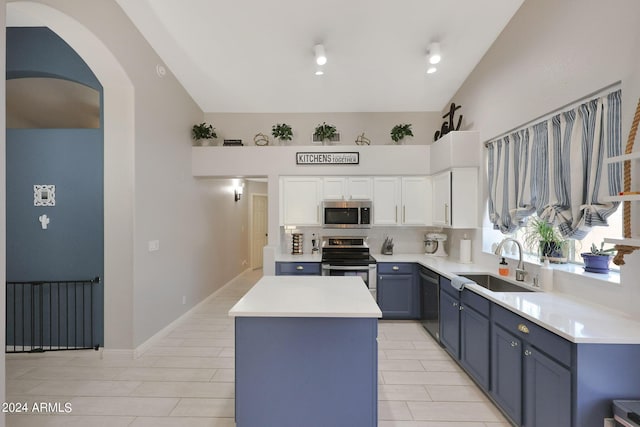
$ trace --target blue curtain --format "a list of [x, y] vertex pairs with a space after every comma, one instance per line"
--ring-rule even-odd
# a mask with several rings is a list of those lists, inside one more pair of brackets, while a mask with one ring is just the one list
[[621, 90], [609, 94], [590, 101], [488, 143], [489, 216], [494, 227], [505, 233], [514, 232], [534, 211], [541, 218], [558, 225], [561, 234], [566, 238], [581, 239], [595, 226], [607, 226], [606, 220], [617, 208], [619, 202], [608, 202], [606, 197], [616, 195], [621, 191], [622, 171], [620, 163], [605, 164], [605, 158], [622, 154], [621, 125]]

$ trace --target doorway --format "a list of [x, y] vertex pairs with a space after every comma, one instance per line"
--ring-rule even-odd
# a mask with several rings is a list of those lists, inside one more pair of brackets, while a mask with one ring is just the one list
[[267, 245], [268, 239], [268, 198], [266, 194], [255, 193], [251, 194], [250, 219], [250, 264], [252, 269], [263, 268], [263, 248]]

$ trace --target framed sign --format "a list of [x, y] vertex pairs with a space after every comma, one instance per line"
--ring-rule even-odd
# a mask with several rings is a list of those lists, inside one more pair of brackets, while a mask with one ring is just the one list
[[359, 152], [296, 152], [296, 165], [355, 165], [359, 164]]

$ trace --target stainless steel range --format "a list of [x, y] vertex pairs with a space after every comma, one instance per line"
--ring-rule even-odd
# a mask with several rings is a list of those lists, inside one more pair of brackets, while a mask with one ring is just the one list
[[334, 236], [330, 237], [323, 237], [322, 242], [322, 276], [357, 276], [362, 278], [374, 297], [376, 297], [376, 261], [370, 254], [369, 248], [364, 237], [341, 237]]

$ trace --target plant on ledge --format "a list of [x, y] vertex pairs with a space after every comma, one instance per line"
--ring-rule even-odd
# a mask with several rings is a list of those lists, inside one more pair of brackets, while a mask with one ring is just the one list
[[338, 140], [336, 127], [332, 125], [327, 125], [325, 121], [320, 125], [316, 126], [313, 136], [313, 140], [317, 142], [321, 142]]
[[292, 131], [292, 127], [285, 123], [281, 124], [277, 124], [272, 126], [272, 136], [277, 139], [281, 141], [291, 141], [293, 133]]
[[593, 242], [591, 246], [590, 252], [581, 253], [585, 266], [585, 271], [597, 273], [607, 273], [609, 270], [609, 261], [616, 251], [615, 248], [604, 249], [604, 242], [601, 242], [599, 249]]
[[411, 129], [412, 124], [398, 124], [393, 127], [391, 131], [391, 139], [397, 144], [407, 136], [414, 136]]
[[540, 261], [547, 259], [553, 263], [567, 263], [567, 257], [568, 241], [562, 237], [556, 226], [543, 219], [537, 218], [531, 218], [527, 223], [524, 238], [525, 245], [531, 250], [536, 250], [540, 255]]
[[192, 130], [192, 140], [199, 141], [201, 145], [205, 144], [207, 140], [217, 138], [217, 135], [212, 125], [211, 125], [204, 122], [200, 124], [193, 125]]

